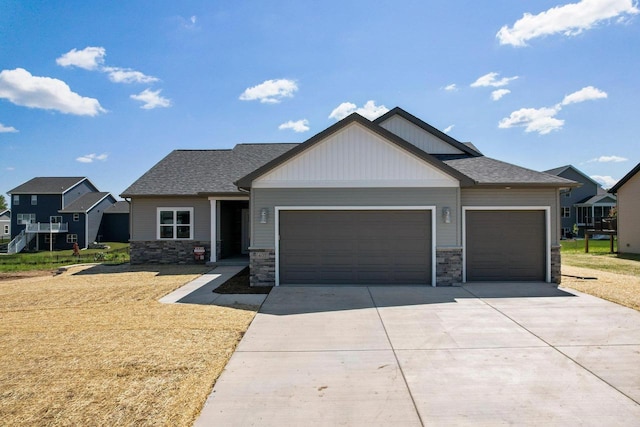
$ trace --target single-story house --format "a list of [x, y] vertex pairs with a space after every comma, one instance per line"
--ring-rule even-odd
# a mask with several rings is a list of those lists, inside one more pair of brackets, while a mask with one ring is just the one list
[[638, 221], [640, 209], [640, 162], [614, 186], [608, 191], [617, 195], [617, 211], [618, 233], [618, 253], [631, 253], [640, 254], [640, 221]]
[[300, 144], [241, 144], [230, 150], [175, 150], [126, 189], [121, 196], [131, 200], [131, 259], [133, 263], [193, 263], [193, 247], [203, 246], [211, 263], [227, 257], [249, 255], [251, 286], [322, 284], [412, 284], [447, 285], [468, 281], [560, 281], [560, 255], [559, 190], [578, 186], [576, 182], [485, 157], [471, 144], [458, 141], [398, 107], [371, 122], [355, 113]]

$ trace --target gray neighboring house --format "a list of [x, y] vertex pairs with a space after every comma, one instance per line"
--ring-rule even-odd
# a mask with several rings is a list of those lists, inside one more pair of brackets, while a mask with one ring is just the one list
[[133, 263], [194, 263], [193, 247], [205, 246], [209, 262], [249, 255], [251, 286], [334, 284], [339, 285], [376, 284], [398, 284], [449, 285], [469, 281], [560, 281], [560, 190], [578, 186], [574, 181], [487, 158], [472, 145], [459, 142], [398, 107], [372, 122], [355, 113], [300, 144], [241, 144], [230, 150], [177, 150], [169, 154], [122, 193], [131, 202], [131, 259]]
[[560, 192], [560, 198], [561, 210], [560, 214], [561, 226], [561, 238], [573, 238], [573, 227], [575, 223], [578, 227], [578, 237], [584, 237], [584, 232], [585, 228], [594, 228], [594, 222], [607, 217], [610, 211], [616, 204], [616, 196], [608, 193], [595, 181], [578, 169], [571, 165], [564, 166], [545, 171], [547, 173], [571, 180], [575, 181], [581, 184], [579, 187], [565, 190]]
[[623, 253], [631, 253], [640, 254], [640, 223], [639, 219], [640, 205], [640, 162], [609, 190], [609, 192], [617, 195], [617, 211], [618, 233], [618, 252]]
[[4, 241], [5, 240], [10, 240], [11, 236], [11, 209], [6, 209], [0, 212], [0, 240]]

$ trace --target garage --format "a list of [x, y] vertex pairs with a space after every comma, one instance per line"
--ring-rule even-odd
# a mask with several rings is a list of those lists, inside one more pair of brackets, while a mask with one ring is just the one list
[[466, 281], [546, 281], [547, 254], [546, 245], [546, 219], [544, 210], [466, 210], [465, 218], [466, 274]]
[[311, 285], [355, 285], [396, 284], [401, 285], [432, 284], [432, 212], [428, 210], [280, 210], [279, 215], [279, 242], [278, 259], [280, 284]]

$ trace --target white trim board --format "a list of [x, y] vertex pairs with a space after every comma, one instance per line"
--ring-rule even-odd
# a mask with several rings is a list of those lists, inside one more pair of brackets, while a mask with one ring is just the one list
[[274, 217], [275, 238], [275, 286], [280, 286], [280, 271], [279, 242], [280, 238], [279, 221], [280, 211], [310, 211], [314, 210], [321, 211], [329, 211], [334, 210], [345, 211], [362, 210], [379, 211], [390, 210], [388, 211], [418, 210], [431, 211], [431, 233], [432, 237], [431, 248], [431, 264], [432, 268], [431, 277], [431, 283], [432, 287], [436, 287], [436, 206], [274, 206], [275, 218]]
[[551, 220], [550, 216], [551, 206], [462, 206], [462, 238], [463, 254], [462, 277], [463, 284], [467, 282], [466, 277], [466, 246], [466, 215], [467, 211], [488, 211], [492, 210], [511, 211], [545, 211], [545, 241], [546, 261], [545, 270], [546, 268], [545, 279], [547, 283], [551, 283]]

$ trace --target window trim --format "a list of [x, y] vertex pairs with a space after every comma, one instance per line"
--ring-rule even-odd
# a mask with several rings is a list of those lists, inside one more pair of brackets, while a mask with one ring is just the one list
[[31, 205], [33, 206], [37, 206], [38, 202], [38, 196], [36, 195], [31, 195]]
[[69, 243], [77, 243], [78, 241], [78, 235], [76, 234], [67, 234], [66, 237], [66, 242]]
[[2, 234], [9, 234], [10, 230], [10, 226], [5, 224], [4, 227], [4, 233]]
[[12, 202], [14, 206], [20, 205], [20, 196], [17, 194], [15, 194], [14, 193]]
[[[194, 207], [157, 207], [156, 224], [156, 236], [157, 240], [181, 240], [186, 241], [194, 239]], [[179, 211], [188, 211], [190, 216], [190, 224], [178, 224], [175, 222], [176, 212]], [[173, 224], [161, 224], [161, 212], [166, 212], [169, 211], [173, 212]], [[189, 226], [189, 238], [177, 238], [177, 227], [180, 226]], [[173, 226], [173, 237], [169, 238], [161, 237], [161, 226]]]
[[78, 222], [80, 217], [80, 214], [78, 213], [73, 213], [73, 220], [74, 222]]
[[[34, 223], [36, 223], [36, 214], [34, 213], [19, 213], [17, 214], [16, 215], [16, 219], [17, 225], [24, 225]], [[25, 222], [24, 217], [27, 216], [28, 218], [32, 218], [34, 220], [27, 222]]]
[[570, 218], [571, 216], [571, 207], [561, 207], [561, 217], [564, 218]]
[[[50, 216], [49, 221], [51, 223], [62, 223], [62, 216], [60, 215], [52, 215], [54, 216]], [[53, 220], [55, 219], [59, 219], [59, 221]]]

